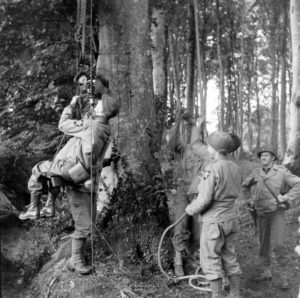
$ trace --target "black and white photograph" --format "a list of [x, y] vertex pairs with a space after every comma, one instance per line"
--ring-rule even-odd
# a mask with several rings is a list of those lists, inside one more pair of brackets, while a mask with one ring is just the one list
[[300, 0], [0, 0], [0, 238], [1, 258], [0, 298], [300, 298]]

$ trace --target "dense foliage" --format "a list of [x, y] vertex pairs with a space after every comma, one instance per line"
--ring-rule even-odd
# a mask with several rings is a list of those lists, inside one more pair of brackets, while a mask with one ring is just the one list
[[20, 149], [20, 146], [29, 145], [37, 135], [51, 137], [56, 131], [57, 122], [62, 108], [74, 92], [73, 79], [76, 69], [76, 45], [74, 40], [76, 8], [76, 1], [66, 0], [39, 1], [28, 0], [24, 1], [9, 1], [1, 3], [1, 18], [0, 37], [1, 41], [0, 50], [1, 63], [0, 68], [1, 90], [0, 88], [1, 107], [0, 124], [2, 128], [0, 136], [4, 139], [15, 137], [14, 149]]

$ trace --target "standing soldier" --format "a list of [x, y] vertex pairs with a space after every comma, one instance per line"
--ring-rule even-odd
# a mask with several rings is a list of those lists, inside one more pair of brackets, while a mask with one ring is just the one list
[[237, 218], [236, 201], [240, 193], [241, 187], [241, 173], [238, 165], [230, 159], [227, 155], [237, 149], [240, 145], [240, 140], [236, 135], [225, 132], [217, 131], [208, 136], [207, 141], [209, 153], [212, 161], [200, 175], [200, 179], [197, 198], [186, 207], [186, 211], [188, 215], [201, 214], [202, 228], [200, 239], [200, 260], [201, 266], [206, 278], [210, 283], [213, 298], [218, 298], [222, 297], [222, 278], [226, 276], [230, 282], [230, 297], [236, 298], [240, 297], [239, 290], [241, 270], [236, 256], [234, 243], [239, 230]]
[[289, 284], [287, 276], [284, 273], [287, 263], [287, 259], [284, 241], [285, 229], [286, 227], [285, 212], [288, 208], [288, 201], [291, 201], [300, 196], [300, 178], [294, 175], [283, 166], [274, 164], [277, 159], [274, 149], [270, 146], [264, 146], [258, 150], [258, 154], [262, 167], [255, 169], [245, 180], [242, 185], [243, 194], [246, 199], [251, 199], [251, 187], [256, 186], [254, 197], [254, 206], [256, 210], [260, 245], [259, 252], [259, 273], [255, 278], [256, 281], [268, 280], [272, 278], [271, 267], [271, 259], [272, 255], [271, 242], [271, 232], [273, 229], [274, 243], [274, 249], [277, 261], [281, 268], [281, 278], [277, 287], [284, 288], [288, 288]]
[[[174, 178], [176, 191], [173, 195], [174, 213], [174, 221], [178, 220], [184, 213], [186, 207], [197, 193], [197, 186], [195, 182], [197, 179], [199, 171], [204, 168], [208, 161], [207, 147], [203, 140], [203, 136], [204, 122], [202, 121], [197, 127], [188, 119], [191, 125], [193, 125], [192, 134], [192, 143], [188, 144], [182, 140], [182, 135], [180, 135], [180, 126], [183, 115], [177, 116], [175, 125], [170, 132], [169, 148], [175, 153], [176, 165], [175, 163]], [[199, 247], [199, 228], [197, 216], [191, 217], [185, 216], [174, 228], [174, 232], [172, 242], [174, 249], [174, 272], [176, 276], [184, 276], [183, 257], [189, 253], [192, 257], [195, 250], [196, 252]], [[192, 244], [190, 249], [188, 248], [190, 242]]]

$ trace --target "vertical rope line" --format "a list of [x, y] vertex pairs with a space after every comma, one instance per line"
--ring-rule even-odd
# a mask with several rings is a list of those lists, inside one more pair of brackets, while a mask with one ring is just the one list
[[93, 77], [92, 68], [93, 70], [92, 63], [93, 63], [92, 58], [93, 57], [92, 53], [92, 49], [93, 21], [93, 0], [91, 0], [90, 3], [90, 80], [91, 84], [90, 84], [91, 106], [91, 155], [90, 164], [91, 186], [91, 190], [90, 188], [91, 194], [91, 256], [92, 270], [94, 266], [94, 251], [93, 247], [94, 243], [93, 238], [93, 228], [94, 206], [94, 197], [93, 193], [94, 191], [93, 182], [94, 184], [93, 177], [93, 161], [92, 163], [93, 157], [93, 113], [92, 115], [93, 109]]
[[82, 28], [82, 33], [81, 50], [82, 60], [84, 60], [85, 53], [85, 49], [86, 33], [86, 10], [87, 4], [86, 0], [82, 0], [81, 5], [81, 14], [80, 21]]

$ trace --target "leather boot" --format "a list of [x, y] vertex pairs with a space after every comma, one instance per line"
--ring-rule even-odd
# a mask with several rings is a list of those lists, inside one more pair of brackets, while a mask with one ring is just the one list
[[232, 298], [240, 298], [240, 275], [235, 275], [233, 276], [229, 276], [230, 288], [230, 293], [229, 297]]
[[77, 239], [73, 238], [72, 241], [72, 254], [67, 265], [67, 266], [70, 271], [74, 271], [78, 273], [83, 275], [91, 273], [92, 269], [91, 267], [86, 265], [84, 261], [83, 253], [84, 247], [86, 240], [85, 238]]
[[46, 202], [45, 206], [41, 209], [40, 214], [41, 217], [48, 217], [46, 218], [54, 217], [55, 215], [55, 204], [56, 196], [57, 196], [52, 190], [48, 192], [47, 202]]
[[36, 220], [40, 218], [39, 205], [40, 193], [31, 193], [31, 197], [30, 200], [31, 202], [27, 211], [20, 214], [19, 217], [20, 220], [25, 220], [29, 219]]
[[222, 295], [222, 280], [221, 278], [219, 279], [208, 281], [210, 282], [210, 286], [212, 291], [212, 296], [210, 297], [215, 298], [220, 298], [224, 297]]
[[179, 277], [184, 276], [183, 263], [182, 252], [176, 251], [175, 250], [174, 265], [174, 271], [176, 272], [174, 272], [177, 277]]

